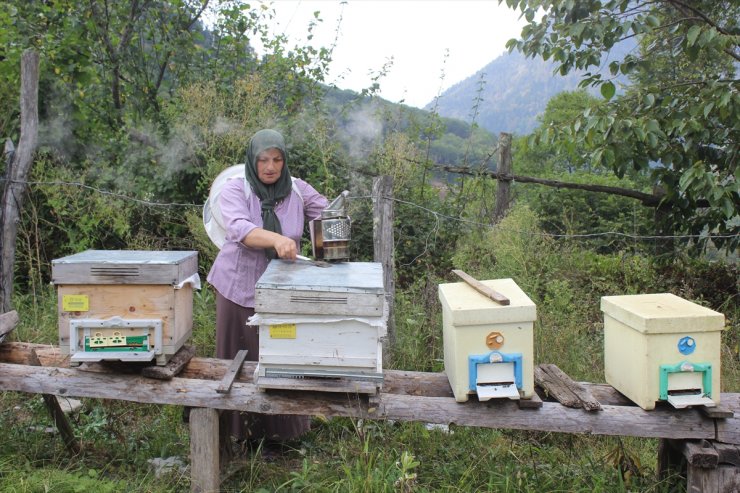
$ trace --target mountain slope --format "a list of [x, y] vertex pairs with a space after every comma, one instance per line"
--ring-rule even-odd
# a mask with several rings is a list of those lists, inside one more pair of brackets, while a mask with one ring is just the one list
[[[472, 123], [476, 99], [480, 97], [477, 116], [474, 122], [493, 133], [508, 132], [522, 135], [529, 133], [538, 125], [537, 118], [544, 110], [549, 99], [562, 91], [571, 91], [577, 88], [582, 72], [573, 72], [565, 76], [554, 74], [555, 63], [548, 61], [526, 58], [517, 51], [501, 55], [472, 76], [456, 84], [440, 95], [436, 110], [440, 115]], [[623, 58], [625, 53], [637, 46], [633, 43], [619, 43], [612, 51], [610, 60]], [[433, 101], [424, 107], [428, 111], [434, 109], [435, 102]], [[604, 70], [602, 75], [608, 78], [608, 70]], [[617, 79], [621, 83], [626, 83], [626, 79]], [[608, 61], [603, 63], [604, 68], [608, 65]], [[481, 90], [481, 80], [484, 82]]]

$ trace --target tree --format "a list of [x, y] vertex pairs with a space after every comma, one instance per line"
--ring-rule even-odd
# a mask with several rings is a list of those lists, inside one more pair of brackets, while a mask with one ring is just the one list
[[[557, 129], [573, 121], [581, 114], [589, 108], [595, 108], [602, 102], [596, 97], [589, 95], [585, 89], [562, 92], [552, 97], [548, 102], [544, 113], [538, 118], [540, 122], [540, 127], [544, 132], [548, 129]], [[539, 177], [551, 171], [564, 171], [571, 173], [580, 170], [592, 172], [604, 172], [604, 169], [594, 168], [583, 146], [574, 144], [571, 149], [560, 149], [560, 152], [553, 152], [550, 145], [544, 144], [530, 146], [526, 151], [540, 154], [542, 164], [550, 164], [549, 169], [533, 170]], [[517, 163], [517, 170], [521, 172], [525, 170]]]
[[[583, 144], [594, 166], [609, 166], [619, 178], [633, 169], [650, 174], [660, 201], [659, 209], [670, 225], [670, 231], [711, 237], [715, 243], [735, 249], [740, 241], [740, 185], [737, 178], [740, 143], [740, 94], [734, 68], [740, 60], [740, 5], [735, 1], [698, 0], [690, 2], [683, 0], [550, 0], [505, 0], [509, 7], [520, 10], [528, 22], [522, 31], [521, 39], [509, 40], [509, 50], [518, 49], [528, 56], [554, 60], [561, 75], [577, 69], [586, 70], [580, 86], [598, 86], [606, 103], [586, 110], [568, 125], [544, 128], [537, 139], [552, 142], [564, 150]], [[610, 49], [628, 37], [638, 37], [642, 43], [639, 52], [627, 55], [620, 60], [608, 60]], [[620, 73], [631, 77], [634, 86], [618, 97], [613, 77]], [[612, 78], [589, 71], [608, 62]]]
[[18, 224], [26, 187], [26, 180], [33, 162], [33, 154], [36, 148], [38, 139], [38, 91], [39, 55], [33, 50], [27, 50], [22, 53], [20, 110], [21, 116], [20, 139], [18, 149], [13, 152], [11, 141], [6, 142], [5, 151], [8, 155], [8, 166], [5, 173], [4, 185], [0, 210], [0, 314], [10, 311], [14, 276], [13, 269], [15, 259]]
[[[18, 100], [21, 53], [25, 47], [33, 47], [39, 55], [39, 143], [29, 181], [34, 181], [21, 220], [20, 232], [28, 231], [28, 244], [45, 245], [37, 260], [28, 254], [29, 269], [16, 265], [16, 272], [44, 274], [49, 262], [41, 262], [87, 248], [182, 248], [189, 237], [190, 217], [182, 207], [152, 207], [149, 202], [186, 204], [203, 202], [205, 183], [211, 172], [243, 159], [245, 141], [257, 128], [300, 117], [309, 97], [316, 94], [330, 58], [329, 51], [309, 45], [287, 47], [287, 37], [274, 34], [270, 21], [275, 11], [268, 6], [251, 6], [240, 0], [59, 0], [49, 1], [5, 0], [0, 18], [0, 115], [0, 133], [17, 141], [19, 124]], [[100, 191], [140, 198], [139, 202], [119, 199]], [[262, 44], [263, 58], [257, 56], [250, 43]], [[45, 227], [21, 227], [42, 222]], [[76, 186], [59, 186], [56, 182], [72, 183]], [[38, 270], [30, 269], [31, 261], [40, 266]]]

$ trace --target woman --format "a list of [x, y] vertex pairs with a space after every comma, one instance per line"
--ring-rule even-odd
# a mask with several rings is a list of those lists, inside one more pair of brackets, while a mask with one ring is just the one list
[[[288, 169], [288, 159], [283, 136], [273, 129], [259, 130], [251, 139], [246, 154], [246, 180], [230, 180], [224, 187], [218, 200], [226, 229], [226, 240], [214, 262], [207, 279], [216, 291], [216, 357], [232, 360], [240, 349], [248, 349], [247, 360], [258, 361], [258, 327], [247, 325], [247, 319], [254, 314], [255, 284], [264, 272], [270, 260], [276, 258], [295, 261], [304, 227], [304, 219], [316, 219], [328, 204], [328, 200], [303, 180], [295, 179], [294, 185]], [[231, 434], [238, 440], [258, 441], [262, 439], [277, 442], [293, 439], [309, 430], [310, 416], [266, 415], [253, 413], [225, 412], [221, 416], [222, 440]]]

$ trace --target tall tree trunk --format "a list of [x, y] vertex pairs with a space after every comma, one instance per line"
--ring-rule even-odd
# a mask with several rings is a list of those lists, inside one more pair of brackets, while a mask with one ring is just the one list
[[17, 233], [22, 203], [27, 181], [38, 139], [38, 100], [39, 56], [37, 52], [28, 49], [23, 52], [21, 60], [21, 96], [20, 100], [21, 126], [19, 144], [6, 171], [6, 179], [2, 201], [2, 214], [0, 218], [2, 233], [0, 237], [0, 309], [3, 313], [11, 310], [11, 304]]

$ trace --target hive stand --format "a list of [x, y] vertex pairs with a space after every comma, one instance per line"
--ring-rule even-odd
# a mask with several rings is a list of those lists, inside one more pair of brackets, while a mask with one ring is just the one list
[[740, 491], [740, 446], [708, 440], [683, 440], [661, 439], [659, 448], [658, 467], [660, 476], [664, 478], [673, 472], [685, 473], [687, 481], [687, 493], [730, 492]]

